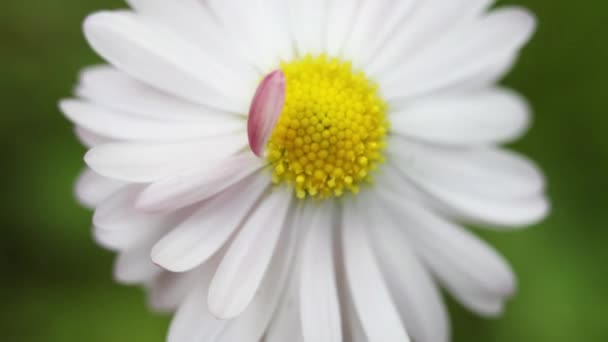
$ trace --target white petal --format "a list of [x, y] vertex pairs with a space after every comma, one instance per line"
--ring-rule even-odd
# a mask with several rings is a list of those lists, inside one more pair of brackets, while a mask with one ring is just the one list
[[411, 180], [392, 163], [387, 163], [381, 170], [377, 178], [377, 190], [379, 193], [384, 192], [390, 193], [397, 197], [402, 201], [416, 203], [434, 212], [440, 213], [445, 217], [456, 220], [463, 220], [460, 212], [445, 204], [423, 190], [416, 186], [415, 182]]
[[402, 341], [406, 342], [410, 341], [397, 309], [384, 280], [370, 245], [362, 215], [362, 211], [353, 203], [345, 203], [342, 232], [343, 238], [344, 260], [346, 271], [346, 277], [357, 314], [367, 337], [370, 342]]
[[[145, 234], [141, 234], [137, 240], [133, 240], [130, 245], [120, 251], [114, 265], [114, 276], [117, 281], [126, 284], [134, 284], [149, 283], [162, 273], [162, 269], [158, 266], [154, 265], [149, 255], [153, 245], [165, 232], [172, 224], [160, 217], [157, 222], [153, 222], [148, 225], [142, 226], [134, 225], [128, 229], [122, 230], [129, 232], [145, 232]], [[126, 216], [126, 220], [137, 221], [137, 217], [130, 219]], [[121, 230], [113, 230], [119, 232]]]
[[349, 315], [348, 325], [345, 332], [346, 338], [345, 336], [345, 341], [360, 342], [367, 342], [371, 341], [367, 338], [366, 333], [358, 316], [355, 309], [352, 304], [344, 311]]
[[[392, 33], [379, 47], [373, 51], [375, 52], [374, 58], [366, 67], [369, 73], [377, 77], [395, 72], [396, 68], [408, 61], [421, 52], [435, 46], [438, 41], [449, 32], [453, 31], [464, 23], [468, 23], [488, 6], [493, 0], [453, 0], [449, 1], [437, 0], [429, 0], [423, 1], [415, 0], [412, 8], [406, 8], [403, 14], [394, 18], [387, 17], [387, 22], [391, 19], [395, 26], [391, 31]], [[393, 6], [388, 10], [396, 14], [399, 9]], [[382, 38], [381, 32], [385, 33], [380, 30], [378, 34], [378, 39]]]
[[117, 192], [111, 197], [105, 200], [98, 208], [93, 219], [102, 226], [95, 226], [93, 231], [95, 240], [101, 245], [109, 249], [114, 250], [123, 251], [135, 248], [145, 243], [149, 244], [146, 259], [150, 259], [149, 253], [153, 245], [165, 234], [177, 224], [192, 214], [192, 209], [188, 208], [183, 210], [175, 211], [164, 214], [150, 214], [144, 213], [134, 208], [133, 204], [134, 200], [133, 196], [137, 194], [136, 186], [128, 186]]
[[237, 132], [245, 128], [245, 122], [238, 120], [233, 120], [228, 117], [221, 119], [216, 123], [209, 124], [204, 122], [170, 122], [135, 116], [101, 107], [92, 103], [78, 100], [63, 100], [60, 105], [62, 110], [68, 118], [76, 124], [96, 134], [115, 139], [122, 140], [167, 141], [180, 141]]
[[413, 245], [438, 277], [458, 298], [463, 299], [459, 294], [463, 291], [482, 297], [494, 298], [496, 300], [504, 299], [511, 296], [515, 290], [515, 278], [510, 267], [501, 256], [496, 253], [491, 247], [460, 227], [447, 221], [415, 204], [401, 201], [397, 197], [384, 193], [382, 202], [378, 206], [384, 209], [394, 224], [399, 225], [410, 237]]
[[393, 139], [389, 142], [391, 155], [397, 163], [398, 167], [414, 180], [424, 186], [428, 182], [444, 188], [453, 189], [489, 197], [500, 198], [521, 198], [541, 193], [544, 189], [545, 183], [542, 174], [531, 161], [513, 152], [494, 147], [447, 148], [415, 143], [402, 139]]
[[387, 219], [385, 214], [377, 209], [378, 200], [375, 195], [367, 204], [367, 212], [376, 226], [369, 231], [374, 240], [379, 262], [386, 278], [388, 285], [412, 340], [424, 342], [448, 342], [450, 335], [449, 320], [439, 290], [424, 267], [413, 252], [410, 246], [411, 240], [394, 221]]
[[142, 228], [155, 221], [156, 217], [135, 211], [133, 207], [134, 200], [142, 190], [137, 186], [126, 186], [99, 204], [96, 209], [93, 218], [93, 222], [96, 227], [106, 230], [122, 230]]
[[[208, 279], [201, 280], [193, 292], [180, 307], [171, 325], [168, 341], [173, 342], [193, 341], [220, 342], [236, 341], [241, 342], [257, 342], [262, 338], [275, 311], [286, 283], [292, 262], [293, 256], [296, 230], [288, 229], [282, 236], [275, 255], [271, 263], [258, 292], [245, 312], [233, 319], [227, 320], [220, 320], [212, 316], [208, 309], [207, 299]], [[206, 276], [211, 275], [210, 271], [203, 271]]]
[[287, 283], [285, 291], [274, 316], [269, 326], [266, 336], [265, 342], [281, 342], [288, 341], [303, 342], [302, 329], [302, 325], [299, 314], [298, 287], [299, 289], [299, 270], [296, 264], [290, 272], [290, 278]]
[[399, 196], [415, 202], [419, 203], [428, 207], [432, 207], [437, 204], [438, 201], [428, 195], [423, 191], [416, 188], [410, 180], [396, 167], [394, 162], [387, 163], [387, 164], [378, 170], [378, 174], [374, 178], [378, 184], [379, 191], [386, 191], [398, 194]]
[[204, 162], [212, 164], [231, 156], [246, 147], [246, 137], [244, 132], [235, 134], [206, 138], [188, 142], [172, 143], [153, 143], [133, 142], [108, 144], [93, 148], [85, 156], [86, 163], [97, 172], [109, 178], [125, 181], [142, 183], [157, 181], [180, 173], [190, 168], [195, 167]]
[[[235, 320], [217, 342], [232, 341], [243, 341], [258, 342], [266, 332], [268, 328], [273, 315], [275, 314], [286, 285], [289, 273], [292, 272], [293, 258], [298, 232], [294, 229], [295, 225], [286, 227], [281, 235], [281, 240], [278, 244], [275, 254], [256, 295], [245, 311]], [[294, 217], [287, 217], [288, 226], [294, 221]], [[293, 340], [298, 341], [300, 336], [295, 335], [295, 330], [292, 335]]]
[[401, 68], [389, 72], [384, 76], [377, 78], [382, 86], [384, 95], [388, 100], [405, 99], [455, 86], [469, 80], [474, 76], [487, 71], [487, 68], [498, 62], [510, 61], [509, 57], [516, 53], [530, 37], [535, 27], [535, 20], [530, 13], [522, 9], [514, 8], [505, 8], [495, 11], [481, 19], [452, 32], [433, 47], [411, 59]]
[[323, 33], [325, 30], [326, 12], [327, 0], [289, 0], [289, 9], [290, 27], [298, 54], [301, 56], [308, 54], [317, 55], [323, 52]]
[[484, 317], [493, 317], [500, 316], [503, 312], [505, 303], [508, 298], [494, 294], [485, 292], [474, 287], [469, 279], [457, 269], [452, 269], [446, 265], [440, 264], [438, 260], [427, 258], [429, 260], [426, 262], [446, 288], [457, 301], [470, 310]]
[[199, 104], [193, 103], [157, 89], [133, 78], [112, 66], [102, 65], [88, 68], [81, 72], [80, 83], [76, 91], [77, 95], [103, 107], [136, 116], [165, 121], [171, 121], [204, 123], [212, 126], [230, 121], [239, 121], [240, 117], [212, 108]]
[[93, 237], [98, 244], [107, 249], [115, 251], [124, 251], [135, 247], [150, 239], [157, 231], [161, 230], [165, 231], [169, 229], [169, 228], [163, 225], [156, 225], [152, 227], [139, 227], [139, 229], [113, 230], [108, 230], [97, 227], [93, 227]]
[[[206, 305], [206, 293], [201, 282], [199, 286], [194, 288], [190, 295], [186, 297], [173, 317], [166, 342], [201, 341], [212, 341], [217, 340], [217, 335], [211, 335], [212, 333], [219, 334], [217, 331], [221, 332], [229, 322], [225, 320], [216, 320], [209, 314]], [[204, 327], [207, 336], [211, 336], [212, 339], [203, 340], [197, 337], [203, 334], [201, 327]]]
[[113, 139], [96, 134], [87, 130], [82, 127], [76, 126], [74, 132], [80, 143], [84, 145], [85, 147], [90, 148], [115, 141]]
[[167, 6], [166, 0], [127, 0], [130, 5], [136, 12], [153, 25], [163, 25], [173, 30], [181, 37], [188, 39], [192, 44], [199, 45], [204, 48], [206, 53], [215, 60], [219, 60], [227, 67], [238, 72], [245, 79], [257, 79], [254, 67], [248, 60], [247, 55], [243, 56], [237, 44], [225, 44], [233, 37], [227, 37], [226, 29], [214, 16], [216, 15], [207, 4], [197, 0], [182, 0], [172, 2], [171, 6]]
[[272, 194], [261, 202], [260, 206], [256, 208], [230, 246], [219, 267], [210, 286], [209, 297], [209, 308], [214, 316], [224, 319], [232, 318], [237, 316], [244, 311], [253, 298], [271, 261], [285, 221], [290, 202], [291, 192], [281, 190]]
[[516, 139], [529, 127], [529, 109], [524, 99], [512, 92], [504, 89], [491, 89], [473, 93], [430, 98], [416, 102], [393, 113], [391, 119], [391, 128], [395, 133], [430, 142], [451, 145], [460, 145], [510, 142]]
[[151, 281], [148, 287], [149, 291], [149, 305], [155, 310], [163, 312], [174, 312], [190, 292], [196, 287], [200, 286], [200, 276], [198, 270], [190, 272], [180, 273], [163, 272]]
[[142, 212], [135, 209], [134, 205], [135, 201], [141, 192], [141, 186], [126, 186], [101, 203], [96, 209], [93, 217], [93, 221], [96, 227], [106, 230], [127, 230], [150, 229], [153, 227], [161, 225], [172, 226], [184, 217], [182, 213], [176, 212], [169, 214], [151, 214]]
[[250, 85], [218, 60], [209, 55], [201, 48], [159, 25], [149, 25], [131, 12], [99, 12], [88, 17], [83, 25], [87, 39], [94, 49], [113, 65], [134, 77], [165, 91], [195, 102], [232, 112], [241, 113], [247, 109], [247, 99], [251, 92]]
[[336, 231], [334, 216], [335, 208], [331, 203], [323, 203], [321, 208], [317, 208], [313, 218], [308, 235], [305, 239], [302, 252], [301, 271], [301, 280], [299, 289], [300, 301], [300, 311], [304, 341], [311, 342], [333, 341], [338, 342], [342, 341], [340, 310], [338, 299], [336, 279], [336, 270], [334, 264], [333, 244]]
[[151, 262], [149, 255], [151, 244], [145, 244], [140, 246], [126, 250], [120, 253], [117, 258], [114, 267], [114, 276], [117, 282], [125, 284], [139, 284], [150, 280], [159, 275], [163, 270]]
[[88, 168], [86, 168], [78, 178], [75, 188], [75, 194], [80, 203], [90, 208], [94, 208], [117, 191], [123, 187], [125, 183], [109, 179], [100, 175]]
[[[462, 216], [462, 218], [473, 224], [490, 225], [494, 228], [498, 229], [513, 228], [523, 228], [537, 223], [545, 218], [551, 209], [548, 201], [544, 195], [535, 195], [527, 198], [508, 200], [492, 201], [479, 197], [453, 192], [441, 193], [441, 199], [444, 203]], [[439, 193], [438, 189], [430, 189], [429, 192], [435, 194]]]
[[299, 295], [301, 270], [299, 259], [301, 258], [300, 247], [303, 234], [310, 228], [311, 223], [311, 219], [314, 214], [316, 206], [308, 202], [298, 202], [294, 214], [294, 218], [287, 222], [287, 226], [291, 228], [292, 234], [294, 234], [293, 240], [297, 245], [294, 249], [293, 253], [298, 255], [292, 256], [296, 259], [290, 269], [288, 281], [280, 303], [266, 334], [266, 342], [277, 342], [292, 341], [303, 342], [302, 327], [302, 322], [300, 318]]
[[174, 210], [208, 199], [240, 181], [260, 169], [264, 165], [252, 154], [241, 154], [220, 162], [191, 169], [151, 184], [142, 193], [137, 203], [138, 208], [148, 211], [155, 211]]
[[452, 270], [444, 270], [445, 273], [445, 277], [452, 279], [450, 285], [447, 285], [453, 296], [465, 307], [483, 317], [492, 318], [498, 317], [503, 314], [506, 303], [504, 298], [473, 291], [469, 288], [467, 288], [468, 284], [466, 281], [462, 282], [455, 279], [459, 279], [460, 275], [454, 274]]
[[378, 29], [386, 19], [387, 14], [395, 5], [393, 0], [363, 0], [360, 4], [355, 16], [353, 25], [343, 50], [343, 56], [348, 60], [352, 61], [354, 66], [359, 69], [363, 67], [363, 63], [366, 56], [370, 53], [376, 53], [376, 51], [370, 51], [370, 47], [377, 38]]
[[[198, 275], [198, 279], [194, 280], [199, 284], [192, 288], [190, 293], [184, 299], [172, 319], [167, 338], [167, 342], [200, 341], [216, 341], [210, 338], [217, 338], [220, 333], [229, 323], [229, 321], [223, 320], [218, 320], [212, 317], [207, 308], [207, 301], [206, 297], [210, 280], [214, 269], [217, 263], [210, 263], [205, 265], [200, 271], [193, 272]], [[199, 337], [205, 335], [208, 339], [204, 340]]]
[[396, 166], [416, 184], [443, 204], [452, 208], [462, 216], [473, 221], [495, 225], [521, 227], [536, 222], [544, 217], [548, 211], [548, 204], [542, 193], [544, 186], [542, 175], [530, 162], [515, 154], [493, 148], [449, 149], [420, 145], [393, 138], [389, 147]]
[[340, 56], [343, 48], [352, 30], [353, 23], [358, 9], [358, 1], [348, 0], [330, 0], [328, 4], [327, 13], [327, 18], [326, 22], [327, 26], [325, 36], [325, 51], [331, 56]]
[[[518, 52], [504, 57], [494, 62], [483, 68], [477, 73], [472, 74], [462, 79], [462, 81], [454, 84], [454, 85], [445, 89], [446, 92], [465, 92], [469, 90], [479, 90], [495, 86], [514, 66], [518, 59]], [[408, 101], [408, 99], [404, 99], [404, 101]]]
[[[397, 1], [381, 1], [378, 3], [383, 3], [384, 7], [380, 14], [381, 20], [375, 26], [367, 27], [367, 32], [368, 38], [365, 42], [364, 49], [358, 52], [357, 59], [363, 70], [366, 70], [368, 65], [379, 55], [383, 53], [385, 49], [385, 45], [390, 43], [398, 36], [402, 36], [406, 34], [406, 30], [399, 30], [399, 26], [412, 20], [411, 16], [415, 8], [422, 2], [415, 0], [401, 0]], [[373, 0], [366, 0], [369, 2], [376, 2]], [[347, 1], [352, 3], [354, 1]]]
[[221, 248], [239, 226], [262, 193], [270, 184], [269, 178], [265, 175], [256, 175], [246, 179], [205, 202], [194, 214], [174, 229], [154, 246], [151, 256], [154, 262], [164, 268], [173, 272], [182, 272], [187, 271], [203, 263]]
[[[266, 4], [259, 0], [207, 0], [206, 4], [222, 26], [223, 30], [221, 34], [224, 41], [232, 42], [232, 46], [238, 50], [238, 54], [252, 63], [264, 74], [277, 67], [278, 59], [287, 46], [288, 38], [287, 24], [285, 20], [286, 10], [284, 2]], [[274, 30], [273, 34], [267, 34], [269, 29]], [[272, 39], [278, 39], [274, 43]]]
[[265, 70], [270, 70], [275, 69], [279, 66], [281, 61], [288, 61], [293, 59], [295, 53], [290, 31], [288, 3], [283, 0], [244, 0], [249, 3], [252, 3], [252, 7], [249, 11], [249, 17], [262, 20], [254, 20], [255, 24], [249, 30], [255, 40], [259, 50], [261, 63], [257, 63]]

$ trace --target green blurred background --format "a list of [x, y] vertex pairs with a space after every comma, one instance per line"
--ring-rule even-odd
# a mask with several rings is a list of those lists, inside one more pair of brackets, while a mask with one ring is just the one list
[[[3, 112], [0, 116], [0, 192], [0, 221], [2, 225], [0, 289], [0, 341], [92, 341], [163, 341], [169, 318], [148, 312], [142, 290], [114, 284], [111, 274], [113, 256], [93, 243], [89, 227], [91, 214], [76, 203], [72, 194], [73, 181], [81, 168], [84, 150], [73, 136], [71, 126], [57, 110], [57, 99], [69, 96], [80, 68], [100, 61], [87, 46], [80, 31], [81, 22], [87, 13], [100, 9], [123, 7], [121, 0], [3, 0], [0, 12], [0, 90]], [[608, 235], [608, 138], [608, 38], [608, 3], [604, 0], [517, 0], [511, 2], [530, 7], [539, 17], [539, 31], [524, 53], [520, 62], [504, 83], [519, 90], [529, 98], [536, 112], [535, 124], [530, 134], [514, 146], [539, 162], [547, 173], [554, 210], [549, 219], [530, 230], [505, 234], [482, 232], [512, 263], [519, 276], [520, 291], [500, 320], [485, 320], [475, 317], [450, 301], [455, 342], [571, 341], [608, 341], [608, 271], [606, 267]]]

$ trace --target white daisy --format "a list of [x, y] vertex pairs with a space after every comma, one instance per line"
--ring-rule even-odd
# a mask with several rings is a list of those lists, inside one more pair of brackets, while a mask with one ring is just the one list
[[490, 0], [129, 0], [132, 10], [93, 13], [83, 26], [89, 43], [110, 65], [85, 69], [76, 92], [78, 99], [62, 101], [61, 108], [77, 128], [77, 134], [90, 149], [85, 158], [88, 167], [77, 184], [77, 196], [94, 210], [94, 232], [99, 243], [119, 253], [115, 273], [120, 282], [146, 285], [153, 308], [175, 312], [168, 341], [307, 341], [397, 341], [440, 342], [450, 340], [448, 317], [437, 286], [441, 285], [466, 307], [482, 315], [498, 315], [515, 288], [514, 275], [502, 257], [460, 225], [473, 223], [505, 230], [522, 227], [542, 219], [548, 211], [542, 175], [529, 160], [497, 146], [518, 138], [529, 125], [529, 110], [522, 97], [495, 84], [512, 65], [534, 29], [535, 19], [523, 8], [506, 7], [490, 10]]

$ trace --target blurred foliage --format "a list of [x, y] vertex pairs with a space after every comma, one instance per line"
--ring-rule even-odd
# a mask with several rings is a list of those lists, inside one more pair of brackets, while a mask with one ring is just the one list
[[[163, 341], [169, 318], [149, 313], [141, 290], [117, 285], [111, 280], [112, 255], [93, 244], [90, 231], [90, 212], [77, 205], [72, 195], [72, 184], [83, 164], [81, 157], [84, 151], [73, 136], [71, 126], [57, 110], [57, 99], [69, 96], [80, 68], [100, 61], [87, 46], [79, 29], [86, 14], [99, 9], [124, 7], [120, 0], [4, 0], [0, 17], [0, 92], [4, 111], [0, 117], [0, 185], [2, 192], [0, 212], [3, 234], [0, 251], [2, 308], [0, 314], [2, 341], [54, 342], [81, 341]], [[510, 0], [533, 10], [539, 18], [538, 33], [505, 83], [519, 90], [529, 98], [536, 112], [534, 128], [515, 148], [527, 154], [543, 167], [549, 180], [553, 211], [549, 219], [532, 229], [511, 233], [479, 232], [509, 259], [519, 276], [520, 290], [500, 320], [479, 319], [450, 301], [455, 342], [571, 341], [608, 341], [608, 325], [605, 321], [608, 304], [607, 244], [608, 132], [607, 108], [608, 52], [606, 17], [608, 2], [599, 0], [564, 1], [546, 0]]]

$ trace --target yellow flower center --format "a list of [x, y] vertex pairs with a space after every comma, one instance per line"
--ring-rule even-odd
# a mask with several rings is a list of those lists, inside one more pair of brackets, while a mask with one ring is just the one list
[[309, 56], [286, 63], [282, 63], [281, 68], [286, 78], [286, 97], [283, 111], [268, 143], [267, 150], [267, 157], [273, 168], [273, 180], [275, 184], [286, 183], [293, 185], [298, 198], [312, 197], [322, 199], [334, 196], [339, 197], [348, 192], [356, 194], [362, 182], [371, 181], [371, 174], [383, 160], [382, 154], [389, 125], [386, 117], [387, 105], [379, 96], [377, 85], [369, 80], [364, 73], [353, 69], [350, 63], [322, 55], [317, 57]]

